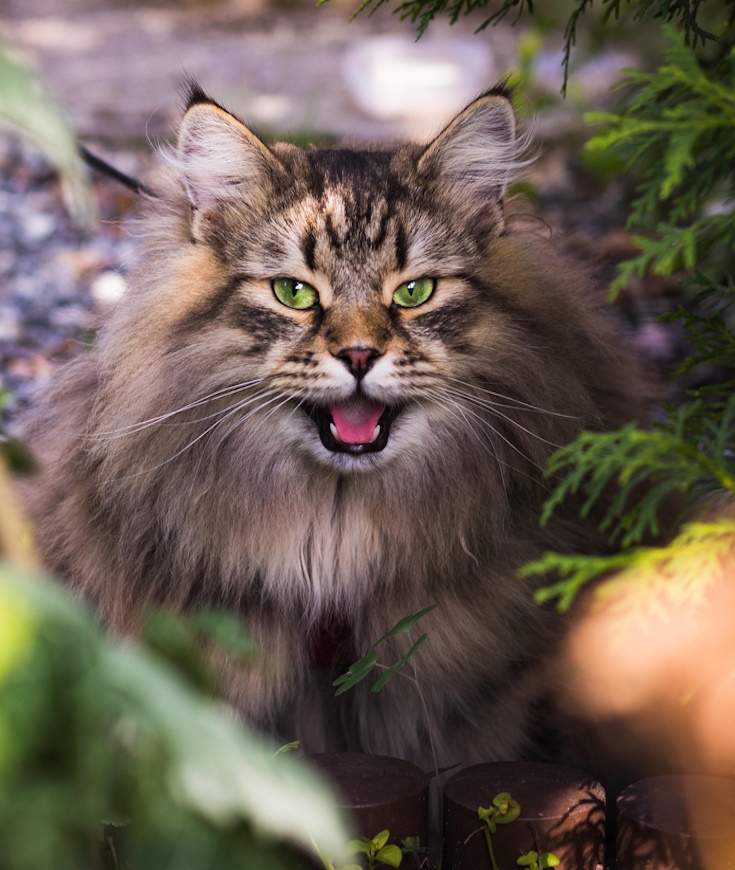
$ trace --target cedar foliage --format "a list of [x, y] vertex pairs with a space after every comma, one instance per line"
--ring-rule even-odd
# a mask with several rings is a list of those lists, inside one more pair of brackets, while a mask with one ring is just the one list
[[[650, 230], [633, 238], [641, 253], [623, 264], [610, 290], [614, 296], [633, 275], [682, 273], [682, 291], [690, 302], [666, 318], [679, 321], [689, 337], [691, 352], [674, 373], [674, 378], [707, 370], [713, 374], [698, 387], [687, 390], [682, 402], [665, 407], [665, 418], [647, 432], [630, 425], [614, 433], [586, 433], [551, 457], [548, 474], [560, 479], [545, 508], [543, 522], [567, 495], [580, 491], [586, 499], [582, 510], [586, 512], [612, 483], [618, 489], [602, 525], [621, 552], [606, 559], [550, 553], [525, 568], [525, 573], [557, 573], [559, 582], [537, 594], [539, 602], [553, 599], [565, 610], [585, 583], [608, 572], [636, 566], [665, 565], [673, 582], [684, 581], [675, 568], [690, 564], [693, 540], [702, 559], [719, 562], [729, 550], [718, 545], [732, 532], [731, 521], [712, 510], [710, 522], [691, 522], [719, 503], [727, 514], [735, 489], [735, 272], [735, 60], [732, 3], [729, 19], [718, 36], [696, 26], [696, 7], [683, 14], [679, 30], [665, 25], [667, 45], [663, 64], [653, 73], [628, 70], [622, 83], [631, 93], [624, 113], [589, 113], [587, 120], [603, 127], [586, 145], [591, 150], [605, 150], [622, 158], [639, 179], [627, 227]], [[684, 497], [679, 532], [667, 547], [640, 547], [647, 535], [658, 535], [660, 510], [678, 494]], [[705, 38], [716, 43], [713, 53], [697, 52]]]

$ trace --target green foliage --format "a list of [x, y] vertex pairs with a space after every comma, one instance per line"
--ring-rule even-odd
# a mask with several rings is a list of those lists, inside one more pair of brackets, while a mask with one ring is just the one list
[[547, 870], [547, 868], [555, 867], [560, 864], [560, 859], [553, 853], [546, 852], [539, 854], [535, 850], [531, 850], [518, 858], [516, 862], [519, 867], [526, 867], [530, 870]]
[[635, 275], [691, 272], [682, 283], [692, 300], [692, 307], [682, 305], [665, 319], [678, 321], [688, 333], [692, 351], [673, 374], [678, 377], [707, 372], [710, 380], [688, 391], [687, 400], [666, 408], [666, 420], [645, 432], [631, 424], [614, 433], [585, 433], [551, 458], [549, 473], [562, 476], [545, 507], [543, 522], [569, 494], [583, 493], [583, 515], [605, 499], [601, 527], [622, 550], [609, 558], [548, 554], [523, 570], [525, 574], [555, 573], [560, 581], [536, 594], [539, 601], [556, 600], [560, 609], [568, 608], [579, 590], [594, 577], [632, 568], [655, 584], [655, 568], [674, 585], [676, 559], [688, 567], [695, 550], [701, 559], [700, 575], [707, 574], [707, 565], [718, 561], [721, 525], [687, 524], [668, 547], [640, 548], [645, 537], [659, 535], [661, 511], [678, 500], [682, 505], [679, 522], [735, 491], [735, 327], [732, 316], [735, 261], [735, 63], [735, 35], [731, 32], [714, 62], [705, 62], [684, 37], [667, 28], [668, 47], [663, 65], [653, 74], [629, 70], [623, 84], [632, 89], [628, 107], [621, 114], [592, 114], [587, 120], [606, 125], [588, 144], [588, 148], [622, 158], [639, 179], [628, 226], [644, 226], [657, 221], [655, 237], [636, 236], [641, 254], [624, 264], [610, 291], [614, 294]]
[[[489, 807], [478, 807], [478, 819], [485, 824], [474, 834], [482, 830], [484, 834], [488, 856], [492, 870], [499, 870], [492, 843], [492, 834], [496, 834], [497, 826], [510, 824], [518, 819], [521, 812], [521, 808], [517, 801], [507, 792], [501, 792], [494, 797]], [[542, 870], [559, 865], [559, 858], [552, 853], [544, 853], [540, 855], [534, 851], [530, 851], [517, 859], [517, 866], [527, 867], [531, 870]]]
[[418, 838], [408, 838], [414, 841], [405, 849], [401, 849], [397, 845], [387, 843], [390, 836], [389, 830], [383, 830], [371, 838], [367, 837], [357, 840], [351, 840], [343, 850], [344, 862], [336, 861], [325, 858], [323, 854], [319, 855], [325, 870], [363, 870], [363, 865], [354, 862], [343, 863], [355, 855], [365, 855], [364, 870], [374, 870], [379, 866], [386, 866], [397, 868], [401, 865], [404, 852], [416, 852], [420, 847]]
[[485, 823], [490, 833], [495, 833], [498, 824], [503, 825], [507, 825], [514, 821], [519, 817], [521, 810], [520, 805], [511, 797], [510, 793], [502, 792], [494, 797], [490, 806], [486, 808], [478, 807], [478, 818]]
[[0, 123], [23, 136], [35, 144], [60, 173], [66, 203], [75, 219], [82, 225], [90, 225], [95, 212], [83, 163], [78, 152], [76, 138], [56, 104], [39, 80], [26, 68], [12, 60], [0, 44]]
[[[355, 686], [371, 673], [378, 663], [378, 653], [371, 652], [351, 665], [346, 673], [334, 680], [333, 685], [338, 688], [334, 696], [339, 696]], [[384, 672], [372, 686], [372, 691], [376, 693], [383, 689], [391, 677], [406, 665], [426, 640], [429, 635], [424, 634], [415, 641], [405, 655], [398, 661], [392, 665], [385, 668]], [[408, 633], [417, 623], [424, 616], [435, 609], [437, 605], [431, 605], [415, 614], [403, 618], [374, 644], [374, 647], [400, 634]]]
[[732, 561], [735, 552], [735, 520], [722, 519], [712, 522], [696, 522], [685, 524], [671, 543], [660, 547], [633, 547], [611, 556], [596, 557], [550, 553], [522, 568], [525, 575], [544, 575], [552, 571], [561, 578], [556, 584], [539, 590], [535, 595], [539, 604], [556, 601], [558, 609], [565, 611], [570, 607], [579, 591], [591, 580], [608, 575], [615, 575], [600, 590], [611, 598], [613, 594], [637, 604], [642, 596], [651, 601], [669, 601], [675, 604], [700, 599], [707, 587], [722, 576], [723, 567]]
[[568, 494], [583, 491], [586, 497], [581, 514], [587, 515], [593, 506], [609, 489], [611, 483], [616, 483], [616, 491], [600, 528], [610, 532], [611, 541], [619, 540], [623, 548], [640, 543], [647, 535], [659, 535], [658, 513], [677, 491], [686, 495], [725, 490], [735, 495], [735, 457], [732, 453], [732, 438], [735, 419], [735, 396], [731, 396], [718, 410], [700, 399], [669, 410], [669, 418], [649, 431], [641, 431], [632, 423], [612, 433], [583, 433], [576, 441], [556, 452], [549, 461], [548, 474], [566, 473], [545, 505], [542, 522], [546, 522], [556, 507]]
[[236, 868], [255, 866], [267, 870], [294, 866], [293, 845], [308, 849], [313, 841], [323, 849], [337, 849], [349, 836], [325, 788], [298, 761], [286, 756], [273, 757], [273, 749], [240, 729], [234, 720], [156, 659], [142, 650], [104, 639], [79, 604], [57, 586], [17, 574], [0, 563], [0, 866], [5, 870], [104, 870], [121, 867], [133, 870]]
[[[389, 866], [395, 868], [399, 867], [403, 857], [400, 848], [396, 845], [387, 843], [390, 834], [389, 830], [383, 830], [374, 837], [351, 841], [347, 846], [347, 855], [365, 854], [367, 861], [367, 870], [371, 870], [378, 865]], [[343, 870], [360, 870], [360, 865], [346, 865]]]
[[648, 269], [665, 276], [681, 269], [693, 270], [719, 251], [732, 251], [735, 244], [735, 179], [731, 170], [735, 162], [735, 51], [731, 50], [712, 68], [706, 66], [682, 37], [667, 27], [668, 46], [664, 64], [653, 74], [629, 69], [621, 85], [631, 88], [634, 95], [622, 114], [588, 113], [587, 121], [605, 127], [587, 143], [587, 149], [614, 154], [629, 167], [641, 170], [628, 226], [642, 226], [663, 212], [667, 219], [658, 223], [657, 238], [635, 237], [642, 254], [625, 264], [611, 290], [617, 293], [633, 275], [642, 276]]

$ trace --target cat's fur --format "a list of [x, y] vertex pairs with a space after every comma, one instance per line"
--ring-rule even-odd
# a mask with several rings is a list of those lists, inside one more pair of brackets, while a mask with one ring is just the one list
[[[587, 281], [559, 259], [542, 235], [506, 217], [503, 202], [507, 178], [519, 161], [513, 111], [502, 88], [487, 93], [467, 108], [429, 146], [301, 150], [285, 143], [269, 147], [194, 86], [173, 157], [154, 186], [146, 222], [146, 262], [93, 348], [64, 369], [32, 421], [31, 442], [44, 468], [29, 499], [46, 563], [95, 605], [103, 621], [117, 631], [134, 631], [144, 608], [155, 603], [179, 609], [226, 605], [243, 618], [260, 647], [260, 658], [249, 672], [227, 667], [228, 695], [251, 722], [314, 749], [362, 748], [430, 763], [427, 720], [442, 764], [517, 757], [530, 749], [535, 713], [547, 687], [543, 664], [561, 630], [558, 615], [533, 603], [530, 581], [518, 579], [517, 568], [544, 550], [598, 547], [593, 518], [583, 523], [572, 506], [541, 529], [538, 512], [548, 489], [542, 472], [548, 455], [584, 428], [616, 427], [639, 414], [639, 385], [588, 293]], [[364, 685], [334, 701], [330, 669], [315, 667], [330, 631], [342, 645], [328, 658], [343, 670], [401, 618], [437, 603], [415, 631], [429, 634], [414, 662], [429, 720], [414, 685], [399, 675], [377, 696]], [[325, 445], [316, 425], [357, 391], [397, 411], [382, 451], [336, 452]], [[275, 297], [271, 282], [279, 277], [308, 282], [319, 292], [319, 305], [305, 310], [290, 309]], [[434, 295], [416, 308], [396, 306], [392, 293], [405, 281], [436, 278]], [[410, 645], [404, 634], [380, 646], [381, 660], [394, 662]]]

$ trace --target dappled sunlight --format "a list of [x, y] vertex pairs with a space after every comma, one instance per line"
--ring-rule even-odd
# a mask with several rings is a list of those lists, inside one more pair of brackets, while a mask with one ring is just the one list
[[731, 629], [735, 607], [735, 534], [719, 538], [716, 543], [684, 551], [662, 567], [643, 561], [602, 586], [588, 598], [585, 609], [564, 650], [560, 673], [564, 674], [566, 702], [571, 710], [613, 734], [615, 745], [610, 747], [610, 756], [643, 775], [665, 769], [733, 775], [735, 771], [735, 632]]

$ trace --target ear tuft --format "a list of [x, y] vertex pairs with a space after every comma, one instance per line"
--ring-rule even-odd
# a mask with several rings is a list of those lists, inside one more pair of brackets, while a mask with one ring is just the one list
[[236, 118], [210, 99], [197, 87], [189, 93], [194, 100], [184, 115], [179, 133], [176, 162], [179, 168], [191, 202], [198, 209], [215, 207], [226, 201], [252, 201], [267, 184], [272, 175], [283, 171], [282, 165], [266, 145]]
[[184, 81], [182, 88], [183, 98], [183, 108], [184, 112], [199, 104], [209, 104], [221, 109], [224, 109], [217, 101], [210, 97], [193, 77], [187, 77]]
[[494, 202], [502, 200], [510, 175], [525, 162], [519, 159], [520, 148], [516, 138], [516, 123], [508, 89], [500, 85], [475, 100], [452, 121], [427, 148], [417, 164], [420, 173], [435, 175], [448, 186], [451, 194], [466, 204]]

